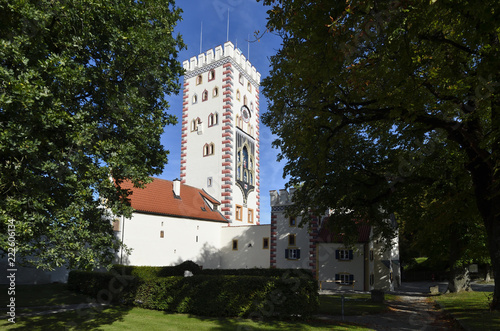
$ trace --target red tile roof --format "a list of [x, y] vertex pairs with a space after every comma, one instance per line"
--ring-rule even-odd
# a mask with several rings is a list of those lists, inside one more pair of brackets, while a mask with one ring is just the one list
[[174, 195], [172, 181], [154, 178], [152, 182], [146, 185], [144, 189], [134, 188], [131, 182], [123, 182], [121, 185], [122, 189], [132, 190], [132, 194], [128, 197], [132, 206], [137, 212], [195, 219], [222, 222], [229, 222], [218, 210], [212, 210], [205, 200], [205, 199], [215, 206], [219, 206], [220, 203], [203, 190], [188, 185], [180, 184], [180, 199]]
[[[344, 242], [343, 238], [343, 234], [334, 233], [326, 227], [327, 218], [323, 219], [323, 224], [319, 232], [319, 242], [328, 243], [342, 243]], [[371, 226], [365, 223], [357, 223], [358, 236], [357, 241], [359, 243], [368, 243], [370, 239]]]

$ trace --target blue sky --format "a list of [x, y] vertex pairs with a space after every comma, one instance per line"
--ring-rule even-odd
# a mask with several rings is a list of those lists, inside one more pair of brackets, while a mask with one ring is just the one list
[[[187, 49], [179, 53], [179, 61], [181, 62], [199, 54], [201, 25], [203, 25], [202, 36], [202, 52], [223, 44], [227, 37], [227, 17], [229, 8], [229, 40], [239, 48], [261, 74], [263, 78], [269, 75], [270, 65], [269, 59], [280, 47], [280, 38], [271, 34], [267, 34], [258, 42], [250, 43], [248, 52], [248, 39], [254, 40], [254, 31], [265, 31], [265, 27], [268, 8], [253, 0], [177, 0], [176, 5], [184, 10], [183, 19], [178, 25], [175, 32], [182, 34]], [[270, 224], [270, 210], [269, 191], [283, 189], [286, 182], [282, 177], [284, 162], [278, 163], [275, 158], [279, 152], [270, 145], [276, 137], [271, 134], [269, 129], [261, 123], [260, 130], [260, 142], [261, 224]], [[168, 98], [170, 106], [169, 113], [177, 116], [179, 120], [178, 125], [165, 127], [165, 132], [162, 137], [162, 143], [170, 152], [168, 161], [160, 178], [171, 180], [180, 177], [181, 120], [182, 114], [182, 93]], [[261, 114], [267, 111], [267, 99], [263, 96], [261, 88], [260, 109]]]

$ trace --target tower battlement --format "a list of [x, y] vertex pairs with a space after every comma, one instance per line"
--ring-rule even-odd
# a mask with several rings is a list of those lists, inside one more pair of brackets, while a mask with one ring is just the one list
[[280, 189], [279, 192], [275, 190], [271, 190], [270, 193], [270, 202], [271, 206], [284, 206], [292, 204], [292, 200], [294, 193], [296, 189], [294, 188], [290, 188], [288, 192], [286, 189]]
[[257, 88], [260, 84], [261, 74], [256, 69], [246, 58], [239, 49], [235, 48], [232, 42], [229, 41], [221, 45], [200, 54], [196, 57], [191, 57], [190, 59], [183, 62], [183, 68], [186, 70], [185, 77], [189, 78], [216, 67], [225, 62], [230, 62], [240, 68], [242, 72], [246, 73], [247, 79]]

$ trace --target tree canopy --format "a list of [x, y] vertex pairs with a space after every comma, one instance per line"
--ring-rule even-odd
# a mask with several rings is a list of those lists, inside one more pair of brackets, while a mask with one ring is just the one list
[[[264, 0], [264, 4], [273, 6], [269, 13], [267, 29], [282, 36], [282, 46], [271, 60], [271, 74], [263, 82], [263, 92], [270, 101], [267, 113], [263, 115], [263, 122], [279, 137], [273, 144], [281, 150], [279, 157], [288, 160], [283, 173], [291, 177], [289, 185], [300, 185], [294, 196], [295, 203], [292, 212], [330, 208], [336, 212], [331, 216], [348, 231], [353, 217], [364, 217], [381, 226], [388, 213], [401, 211], [403, 201], [417, 209], [422, 191], [430, 192], [433, 199], [426, 210], [448, 208], [440, 217], [434, 213], [434, 221], [453, 224], [459, 201], [470, 201], [487, 234], [487, 243], [493, 267], [497, 276], [492, 306], [498, 310], [500, 303], [500, 193], [499, 187], [500, 143], [500, 41], [500, 3], [488, 0], [480, 6], [470, 1], [352, 1], [302, 0], [286, 1]], [[453, 188], [472, 194], [470, 198], [451, 193]], [[463, 178], [462, 182], [454, 184], [453, 179]]]
[[120, 245], [115, 239], [110, 220], [110, 215], [130, 215], [131, 209], [126, 200], [127, 192], [120, 189], [120, 183], [129, 179], [138, 187], [149, 181], [149, 176], [161, 173], [169, 152], [159, 142], [165, 125], [176, 123], [176, 118], [166, 112], [168, 105], [164, 97], [179, 91], [179, 78], [183, 70], [177, 60], [178, 51], [184, 47], [181, 37], [174, 35], [173, 29], [182, 14], [173, 1], [80, 0], [76, 1], [2, 1], [0, 6], [0, 160], [0, 249], [6, 253], [9, 246], [7, 231], [15, 228], [15, 245], [17, 258], [24, 256], [36, 266], [50, 269], [65, 264], [72, 268], [92, 268], [109, 264]]

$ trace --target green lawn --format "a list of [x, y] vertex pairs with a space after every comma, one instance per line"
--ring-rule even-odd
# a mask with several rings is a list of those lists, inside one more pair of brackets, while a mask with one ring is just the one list
[[[387, 304], [372, 302], [370, 294], [344, 294], [344, 316], [370, 314], [375, 314], [387, 311]], [[318, 313], [320, 314], [337, 315], [341, 315], [342, 307], [341, 295], [320, 295], [320, 305]], [[385, 297], [386, 300], [391, 300], [395, 299], [395, 296], [386, 294]]]
[[0, 329], [11, 330], [108, 330], [112, 331], [135, 330], [167, 330], [171, 331], [184, 330], [232, 330], [312, 330], [316, 331], [327, 330], [372, 330], [343, 322], [314, 320], [308, 321], [277, 321], [255, 322], [247, 319], [229, 318], [206, 318], [181, 314], [167, 314], [163, 312], [129, 307], [112, 307], [99, 311], [89, 309], [32, 317], [17, 317], [15, 325], [5, 320], [0, 320]]
[[[20, 307], [52, 306], [67, 304], [75, 304], [88, 302], [87, 298], [67, 290], [65, 284], [49, 284], [45, 285], [16, 285], [16, 323], [13, 324], [6, 319], [0, 319], [0, 329], [15, 330], [143, 330], [209, 330], [290, 330], [371, 330], [357, 325], [335, 321], [315, 319], [307, 321], [253, 321], [245, 319], [231, 318], [206, 318], [181, 314], [166, 314], [165, 312], [148, 310], [134, 307], [114, 307], [91, 309], [83, 309], [54, 314], [35, 316], [19, 316], [19, 314], [38, 311], [35, 309], [21, 310]], [[327, 305], [325, 309], [332, 309], [336, 306], [335, 296], [322, 296], [320, 301], [322, 305]], [[370, 305], [364, 302], [366, 298], [352, 297], [354, 299], [351, 303], [363, 308]], [[7, 302], [7, 286], [0, 286], [2, 302]], [[355, 306], [351, 305], [351, 309]]]
[[[53, 284], [27, 285], [17, 285], [15, 291], [15, 300], [17, 308], [18, 307], [53, 306], [84, 303], [88, 302], [86, 296], [68, 290], [66, 284], [59, 284], [55, 283]], [[3, 303], [9, 301], [8, 290], [8, 285], [0, 285], [0, 301], [4, 307]]]
[[455, 319], [459, 320], [471, 330], [500, 330], [500, 312], [490, 312], [489, 309], [490, 292], [464, 292], [460, 293], [454, 293], [442, 295], [434, 299], [443, 306], [447, 312], [451, 313]]

